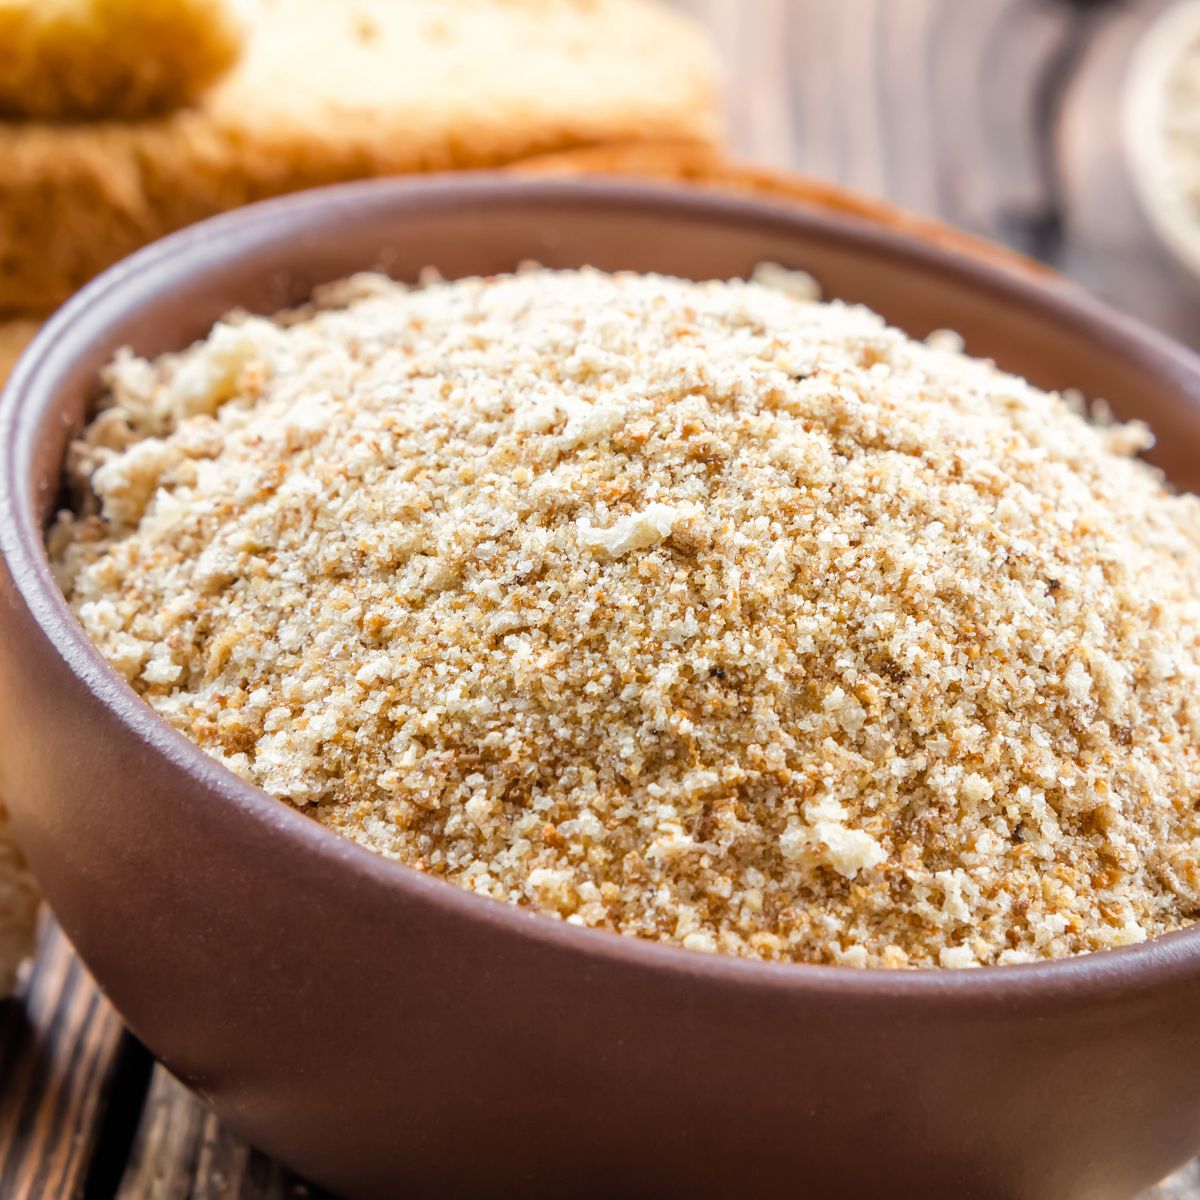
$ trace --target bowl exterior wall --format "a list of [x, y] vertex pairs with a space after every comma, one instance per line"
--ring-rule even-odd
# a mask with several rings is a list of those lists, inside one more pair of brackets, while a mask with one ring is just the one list
[[1015, 279], [885, 231], [758, 205], [626, 186], [481, 181], [370, 184], [246, 211], [153, 248], [97, 283], [47, 330], [13, 380], [0, 420], [0, 784], [40, 882], [69, 935], [135, 1033], [241, 1133], [344, 1196], [447, 1195], [950, 1197], [1117, 1200], [1134, 1194], [1200, 1150], [1200, 947], [1191, 933], [1164, 940], [1156, 950], [1096, 956], [1086, 967], [892, 975], [721, 962], [578, 931], [469, 896], [371, 856], [246, 788], [154, 719], [89, 647], [50, 588], [35, 543], [54, 501], [64, 444], [85, 418], [97, 369], [122, 344], [150, 354], [186, 344], [234, 304], [265, 312], [302, 298], [314, 284], [375, 265], [407, 278], [431, 262], [449, 276], [509, 270], [523, 259], [723, 277], [771, 260], [814, 271], [830, 295], [865, 300], [917, 335], [953, 325], [973, 349], [1048, 386], [1078, 385], [1165, 433], [1160, 460], [1185, 487], [1200, 484], [1200, 373], [1191, 359], [1050, 284]]

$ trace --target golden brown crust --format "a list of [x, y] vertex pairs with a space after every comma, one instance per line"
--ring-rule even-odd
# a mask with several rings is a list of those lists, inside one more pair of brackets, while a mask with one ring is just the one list
[[1034, 260], [940, 222], [826, 181], [794, 173], [775, 171], [729, 160], [712, 148], [685, 143], [662, 142], [594, 147], [535, 157], [515, 165], [520, 173], [567, 176], [599, 174], [695, 185], [740, 194], [792, 202], [801, 206], [858, 218], [933, 241], [944, 248], [1044, 279], [1053, 272]]
[[57, 124], [0, 121], [0, 314], [45, 314], [105, 266], [171, 230], [245, 203], [309, 186], [383, 174], [505, 164], [535, 154], [589, 145], [647, 140], [713, 143], [719, 136], [717, 73], [710, 44], [689, 21], [646, 0], [527, 0], [519, 4], [483, 0], [264, 0], [242, 62], [195, 107], [142, 123]]
[[1, 116], [57, 120], [79, 118], [134, 118], [170, 110], [195, 100], [237, 60], [244, 44], [245, 27], [237, 0], [30, 0], [7, 0], [0, 4], [0, 112]]
[[30, 320], [18, 320], [9, 322], [0, 322], [0, 388], [4, 385], [15, 363], [35, 334], [40, 326], [38, 322]]

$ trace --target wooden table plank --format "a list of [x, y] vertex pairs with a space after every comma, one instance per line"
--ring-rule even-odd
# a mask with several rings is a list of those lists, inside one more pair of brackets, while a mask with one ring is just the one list
[[1132, 194], [1120, 136], [1120, 103], [1126, 68], [1138, 37], [1171, 0], [807, 0], [741, 4], [738, 0], [674, 0], [717, 32], [730, 82], [730, 129], [739, 156], [820, 176], [933, 215], [1043, 259], [1067, 272], [1103, 299], [1200, 348], [1200, 286], [1158, 245]]
[[1042, 222], [1048, 202], [1039, 151], [1042, 135], [1039, 117], [1044, 81], [1081, 18], [1074, 5], [1046, 0], [813, 0], [782, 3], [769, 22], [757, 6], [743, 6], [735, 0], [679, 0], [679, 5], [721, 32], [738, 26], [739, 34], [721, 39], [731, 86], [731, 131], [737, 154], [841, 182], [1027, 250], [1034, 248], [1026, 226]]
[[121, 1173], [152, 1065], [148, 1055], [127, 1034], [52, 920], [43, 922], [39, 956], [14, 1000], [0, 1003], [0, 1194], [6, 1199], [49, 1197], [66, 1199], [108, 1193]]

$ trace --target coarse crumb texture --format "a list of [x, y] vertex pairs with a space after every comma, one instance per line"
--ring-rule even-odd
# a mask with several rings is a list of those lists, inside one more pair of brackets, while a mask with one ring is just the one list
[[192, 105], [147, 121], [0, 122], [0, 315], [45, 315], [106, 266], [172, 230], [249, 202], [309, 187], [380, 175], [502, 165], [539, 153], [619, 142], [677, 140], [711, 145], [719, 136], [718, 77], [712, 45], [693, 21], [653, 0], [253, 0], [245, 50], [239, 62]]
[[165, 111], [197, 99], [240, 56], [247, 28], [243, 16], [251, 0], [0, 0], [0, 116], [54, 119], [85, 118], [135, 118]]
[[0, 799], [0, 999], [8, 994], [16, 981], [17, 968], [32, 951], [38, 903], [38, 895], [22, 855], [11, 838], [5, 806]]
[[919, 344], [867, 311], [753, 283], [531, 270], [516, 275], [409, 289], [369, 276], [324, 290], [310, 308], [272, 320], [233, 315], [193, 349], [149, 363], [125, 354], [111, 369], [108, 404], [71, 455], [96, 513], [62, 519], [50, 539], [63, 587], [89, 636], [158, 713], [239, 774], [360, 843], [483, 895], [649, 939], [768, 959], [886, 966], [1023, 962], [1132, 943], [1191, 922], [1200, 907], [1200, 508], [1132, 457], [1149, 442], [1141, 426], [1088, 423], [1070, 403], [962, 354], [950, 337]]

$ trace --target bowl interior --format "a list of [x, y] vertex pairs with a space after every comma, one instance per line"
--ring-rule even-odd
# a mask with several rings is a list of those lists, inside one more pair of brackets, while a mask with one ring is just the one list
[[25, 463], [37, 514], [44, 521], [54, 504], [64, 448], [95, 400], [98, 372], [123, 345], [145, 356], [179, 348], [204, 335], [218, 317], [234, 307], [267, 314], [306, 299], [315, 285], [363, 270], [382, 270], [400, 279], [413, 279], [431, 264], [449, 278], [509, 271], [527, 259], [549, 266], [657, 271], [699, 279], [744, 276], [764, 261], [804, 269], [817, 277], [827, 297], [865, 303], [914, 336], [949, 327], [964, 336], [968, 350], [1049, 389], [1073, 388], [1108, 401], [1118, 416], [1143, 418], [1159, 437], [1152, 458], [1181, 489], [1200, 490], [1200, 373], [1188, 352], [1095, 304], [1063, 282], [1042, 282], [957, 254], [906, 233], [841, 217], [679, 189], [600, 181], [519, 180], [483, 175], [421, 181], [386, 181], [340, 187], [268, 203], [185, 231], [131, 258], [86, 289], [50, 324], [13, 378], [13, 392], [23, 389], [22, 376], [37, 370], [37, 393], [53, 398], [16, 425], [31, 438]]

